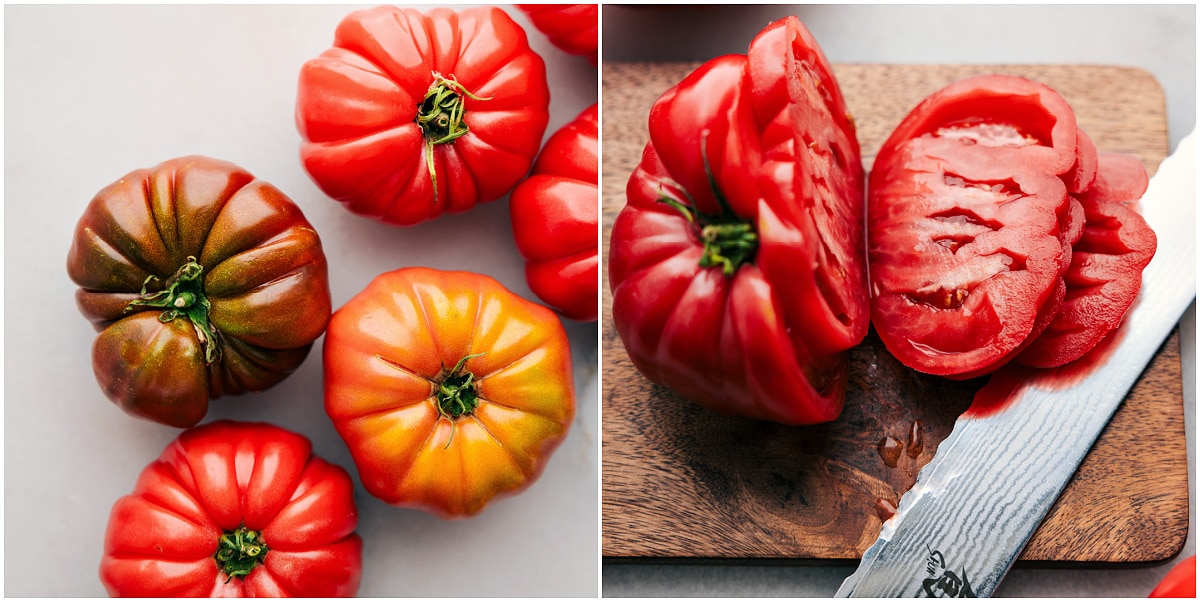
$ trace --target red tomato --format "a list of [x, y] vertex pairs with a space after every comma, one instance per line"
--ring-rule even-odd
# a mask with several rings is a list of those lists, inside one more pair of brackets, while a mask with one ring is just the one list
[[473, 516], [496, 497], [521, 491], [536, 481], [556, 447], [564, 440], [573, 418], [575, 406], [569, 343], [558, 317], [550, 310], [512, 294], [493, 279], [472, 273], [409, 268], [382, 274], [334, 314], [325, 341], [325, 408], [341, 436], [346, 440], [366, 491], [391, 504], [424, 509], [445, 518]]
[[1071, 238], [1078, 234], [1079, 213], [1068, 194], [1068, 181], [1077, 187], [1087, 176], [1087, 161], [1077, 153], [1078, 132], [1071, 107], [1055, 92], [1042, 84], [1015, 77], [985, 76], [966, 79], [940, 90], [915, 108], [882, 146], [870, 178], [868, 209], [868, 247], [872, 292], [872, 323], [890, 351], [908, 366], [928, 373], [964, 377], [991, 372], [1008, 360], [1051, 321], [1065, 293], [1063, 278], [1070, 261]]
[[650, 113], [650, 141], [627, 186], [627, 201], [612, 227], [609, 270], [614, 324], [634, 364], [647, 378], [715, 411], [798, 424], [828, 421], [840, 414], [846, 383], [847, 350], [866, 336], [868, 311], [863, 236], [863, 176], [853, 124], [830, 67], [815, 40], [797, 18], [790, 17], [767, 26], [752, 42], [747, 56], [728, 55], [709, 61], [659, 98]]
[[80, 219], [67, 260], [68, 274], [78, 286], [77, 306], [99, 331], [93, 349], [93, 371], [106, 395], [128, 413], [177, 427], [192, 427], [205, 416], [210, 398], [268, 389], [292, 373], [307, 356], [313, 342], [324, 332], [331, 311], [326, 261], [318, 235], [296, 205], [280, 191], [230, 163], [194, 156], [168, 161], [151, 169], [135, 171], [97, 193]]
[[362, 541], [355, 531], [357, 520], [352, 481], [343, 469], [312, 455], [309, 439], [269, 424], [219, 421], [183, 432], [140, 476], [132, 493], [116, 501], [110, 516], [100, 568], [100, 578], [111, 596], [209, 597], [354, 596], [360, 581]]
[[545, 4], [518, 4], [517, 6], [529, 16], [538, 30], [545, 34], [553, 45], [569, 54], [587, 56], [593, 65], [597, 64], [598, 33], [598, 4], [573, 4], [567, 5]]
[[1153, 590], [1148, 597], [1155, 598], [1196, 598], [1196, 559], [1194, 555], [1179, 562], [1163, 579]]
[[295, 119], [303, 139], [301, 158], [309, 174], [324, 192], [345, 204], [351, 211], [395, 224], [410, 225], [450, 212], [460, 212], [507, 194], [528, 171], [539, 148], [548, 120], [549, 95], [543, 60], [529, 48], [525, 32], [502, 10], [492, 7], [472, 8], [457, 12], [441, 7], [424, 14], [414, 9], [382, 6], [349, 14], [337, 28], [333, 47], [302, 66]]
[[594, 104], [550, 138], [535, 163], [533, 175], [518, 185], [511, 195], [510, 211], [516, 245], [526, 260], [526, 277], [532, 291], [542, 300], [568, 318], [581, 321], [596, 321], [598, 313], [597, 293], [598, 289], [598, 107]]

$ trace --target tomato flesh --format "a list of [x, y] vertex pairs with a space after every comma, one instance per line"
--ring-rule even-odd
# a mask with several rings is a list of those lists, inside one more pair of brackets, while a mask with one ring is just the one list
[[1049, 87], [1023, 78], [996, 75], [969, 78], [941, 89], [917, 106], [883, 144], [870, 177], [868, 204], [868, 254], [871, 278], [872, 322], [888, 349], [907, 365], [921, 371], [959, 379], [987, 374], [1012, 360], [1031, 366], [1054, 367], [1079, 358], [1119, 324], [1139, 289], [1141, 269], [1147, 264], [1155, 246], [1153, 234], [1128, 203], [1139, 199], [1146, 186], [1146, 174], [1137, 158], [1099, 153], [1091, 139], [1077, 127], [1071, 107]]

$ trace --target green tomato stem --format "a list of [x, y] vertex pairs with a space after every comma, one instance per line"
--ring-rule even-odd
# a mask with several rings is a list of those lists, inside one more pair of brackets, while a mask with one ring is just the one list
[[453, 440], [458, 418], [465, 416], [470, 416], [479, 405], [479, 396], [474, 374], [463, 369], [467, 360], [484, 355], [480, 353], [465, 356], [458, 361], [454, 368], [444, 373], [440, 380], [436, 394], [436, 403], [440, 415], [451, 420], [451, 435], [446, 444], [445, 448], [449, 447]]
[[425, 142], [424, 153], [433, 188], [435, 205], [438, 199], [434, 155], [434, 146], [449, 143], [467, 134], [469, 128], [464, 121], [465, 113], [465, 98], [481, 101], [491, 99], [476, 96], [455, 80], [434, 72], [434, 79], [418, 109], [415, 121], [423, 131]]
[[151, 293], [147, 288], [150, 283], [158, 279], [155, 275], [148, 276], [143, 283], [139, 298], [132, 301], [125, 307], [125, 312], [130, 312], [136, 307], [160, 308], [164, 309], [158, 317], [161, 322], [169, 322], [180, 316], [187, 318], [193, 325], [202, 348], [204, 349], [206, 363], [211, 364], [220, 358], [219, 336], [209, 319], [211, 304], [203, 292], [203, 266], [198, 263], [195, 257], [189, 256], [186, 263], [173, 275], [166, 280], [164, 289]]
[[706, 176], [722, 211], [719, 215], [700, 213], [691, 195], [678, 186], [674, 186], [683, 192], [686, 202], [671, 197], [661, 190], [657, 202], [666, 204], [681, 214], [695, 230], [704, 249], [698, 265], [706, 268], [719, 267], [725, 276], [732, 277], [743, 264], [752, 263], [758, 247], [759, 239], [752, 222], [737, 215], [730, 205], [717, 185], [707, 154], [707, 130], [702, 133], [701, 156]]
[[227, 575], [226, 583], [236, 576], [243, 578], [247, 575], [257, 566], [265, 561], [268, 550], [260, 532], [251, 530], [243, 526], [232, 532], [226, 532], [218, 539], [218, 549], [214, 557], [219, 569]]
[[474, 374], [464, 369], [465, 362], [470, 359], [484, 354], [474, 354], [463, 357], [446, 375], [439, 384], [436, 395], [439, 413], [452, 419], [470, 415], [478, 405], [478, 392], [474, 379]]

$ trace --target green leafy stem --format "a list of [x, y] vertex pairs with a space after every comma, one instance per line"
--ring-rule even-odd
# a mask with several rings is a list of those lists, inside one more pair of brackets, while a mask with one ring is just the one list
[[759, 239], [752, 222], [737, 215], [717, 185], [707, 154], [707, 130], [701, 136], [701, 154], [706, 176], [714, 195], [721, 207], [722, 215], [712, 215], [701, 213], [687, 190], [677, 185], [672, 186], [682, 192], [686, 202], [668, 196], [661, 186], [657, 202], [666, 204], [679, 212], [696, 230], [699, 240], [705, 245], [699, 264], [702, 268], [719, 267], [725, 276], [732, 277], [742, 265], [752, 262], [758, 247]]
[[450, 419], [452, 428], [451, 436], [446, 445], [447, 448], [453, 439], [454, 429], [460, 416], [470, 416], [479, 405], [479, 396], [473, 373], [464, 369], [465, 362], [472, 358], [483, 356], [483, 353], [466, 355], [448, 372], [438, 385], [436, 400], [439, 414]]
[[438, 200], [438, 194], [434, 156], [434, 146], [449, 143], [467, 134], [469, 129], [464, 120], [466, 97], [478, 101], [491, 100], [474, 95], [455, 79], [443, 77], [440, 73], [433, 72], [434, 79], [418, 109], [415, 121], [423, 131], [425, 142], [424, 153], [433, 188], [435, 205]]
[[226, 584], [235, 576], [244, 578], [257, 566], [265, 561], [268, 550], [260, 532], [249, 530], [244, 525], [231, 532], [225, 532], [219, 539], [217, 553], [213, 556], [218, 566], [227, 576]]
[[203, 292], [203, 266], [198, 263], [195, 257], [189, 256], [186, 263], [173, 275], [166, 280], [164, 289], [153, 293], [148, 291], [148, 285], [159, 278], [154, 275], [148, 276], [144, 281], [138, 298], [130, 302], [125, 308], [125, 312], [131, 312], [136, 307], [159, 308], [164, 309], [158, 316], [159, 322], [169, 322], [181, 316], [187, 318], [193, 325], [202, 348], [204, 349], [206, 363], [211, 364], [220, 358], [219, 334], [209, 320], [211, 304]]

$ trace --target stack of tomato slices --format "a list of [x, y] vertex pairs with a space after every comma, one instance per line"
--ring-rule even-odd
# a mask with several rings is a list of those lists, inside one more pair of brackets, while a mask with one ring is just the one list
[[650, 141], [627, 186], [627, 204], [613, 223], [609, 260], [613, 321], [634, 365], [649, 378], [714, 411], [798, 424], [828, 421], [840, 414], [846, 386], [847, 350], [862, 341], [869, 325], [862, 213], [864, 176], [854, 126], [829, 64], [812, 36], [794, 16], [771, 24], [752, 41], [747, 55], [729, 55], [709, 61], [657, 100], [649, 117]]
[[1134, 206], [1149, 182], [1139, 159], [1120, 154], [1101, 154], [1079, 126], [1068, 103], [1049, 87], [1023, 78], [993, 75], [969, 78], [947, 86], [920, 103], [883, 144], [870, 175], [867, 220], [872, 322], [889, 351], [905, 364], [920, 371], [958, 379], [987, 374], [1010, 362], [1038, 367], [1057, 367], [1080, 358], [1118, 326], [1140, 290], [1140, 273], [1155, 252], [1156, 238]]

